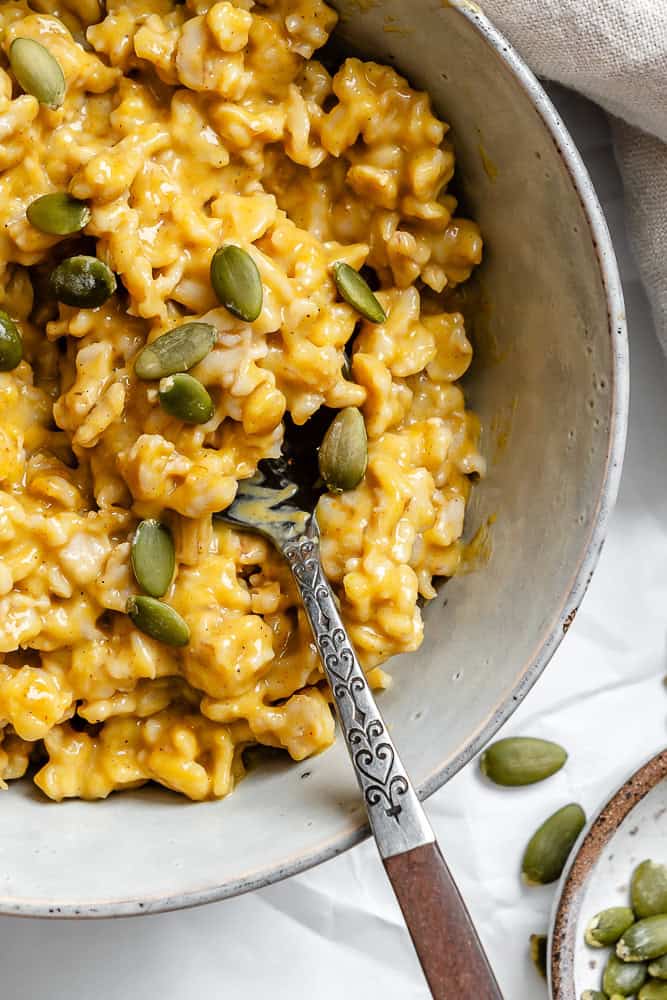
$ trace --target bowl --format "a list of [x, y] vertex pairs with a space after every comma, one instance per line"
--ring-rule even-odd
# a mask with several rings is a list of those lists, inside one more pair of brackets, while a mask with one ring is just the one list
[[555, 905], [550, 936], [550, 975], [552, 1000], [578, 1000], [583, 990], [598, 988], [609, 949], [590, 949], [584, 942], [584, 930], [594, 915], [611, 906], [630, 906], [629, 884], [634, 867], [647, 858], [661, 862], [665, 862], [665, 815], [667, 811], [667, 751], [662, 751], [640, 767], [611, 797], [582, 834], [560, 882]]
[[[463, 298], [477, 355], [465, 391], [484, 423], [489, 475], [475, 490], [467, 522], [469, 535], [477, 532], [468, 571], [451, 580], [425, 610], [426, 639], [418, 654], [393, 660], [394, 688], [381, 696], [381, 707], [421, 796], [428, 796], [468, 761], [510, 715], [542, 671], [571, 622], [594, 569], [618, 486], [625, 436], [628, 394], [627, 348], [621, 287], [607, 229], [588, 175], [556, 111], [530, 72], [474, 5], [463, 0], [388, 0], [372, 4], [346, 3], [338, 34], [343, 45], [396, 66], [415, 86], [428, 91], [438, 112], [452, 125], [459, 166], [457, 183], [466, 212], [480, 223], [486, 240], [485, 262]], [[0, 913], [34, 916], [113, 916], [174, 909], [231, 896], [274, 881], [332, 857], [368, 835], [366, 819], [341, 741], [331, 750], [300, 765], [276, 763], [251, 774], [228, 800], [193, 805], [152, 787], [99, 802], [47, 803], [27, 781], [3, 795], [0, 834]]]

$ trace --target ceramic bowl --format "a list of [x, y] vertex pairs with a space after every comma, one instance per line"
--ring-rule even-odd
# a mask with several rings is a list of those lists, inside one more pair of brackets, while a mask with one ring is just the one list
[[629, 883], [634, 868], [646, 858], [667, 863], [665, 831], [667, 812], [667, 751], [663, 751], [641, 766], [614, 794], [583, 833], [559, 886], [552, 926], [550, 968], [552, 1000], [578, 1000], [585, 989], [600, 989], [601, 974], [610, 950], [589, 948], [584, 942], [584, 932], [591, 918], [604, 909], [614, 906], [629, 906]]
[[[482, 417], [490, 475], [475, 489], [466, 530], [479, 531], [474, 571], [451, 580], [425, 610], [426, 638], [420, 653], [393, 661], [394, 687], [381, 697], [381, 707], [421, 796], [428, 796], [481, 748], [519, 703], [547, 663], [572, 620], [595, 565], [618, 484], [625, 437], [628, 386], [627, 349], [620, 282], [606, 226], [585, 169], [554, 108], [530, 72], [474, 5], [462, 0], [385, 0], [371, 4], [346, 3], [338, 34], [342, 43], [365, 55], [394, 65], [418, 87], [430, 92], [436, 109], [453, 127], [462, 210], [480, 222], [485, 237], [486, 259], [464, 297], [477, 358], [466, 387], [469, 402]], [[0, 912], [30, 915], [109, 916], [179, 908], [247, 891], [328, 859], [368, 835], [365, 817], [342, 743], [302, 765], [279, 764], [254, 772], [227, 801], [191, 805], [153, 787], [94, 803], [49, 804], [27, 783], [19, 783], [2, 797], [0, 833]]]

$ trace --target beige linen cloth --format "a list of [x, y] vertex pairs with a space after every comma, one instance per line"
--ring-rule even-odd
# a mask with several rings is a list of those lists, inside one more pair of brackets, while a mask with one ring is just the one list
[[487, 15], [509, 39], [536, 74], [578, 90], [605, 108], [612, 116], [615, 149], [626, 192], [627, 228], [649, 296], [662, 346], [667, 352], [667, 0], [480, 0]]

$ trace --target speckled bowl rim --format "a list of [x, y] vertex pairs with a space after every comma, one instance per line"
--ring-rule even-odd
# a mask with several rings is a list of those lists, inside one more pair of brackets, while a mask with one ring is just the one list
[[[472, 24], [507, 67], [530, 100], [555, 145], [580, 200], [594, 246], [607, 303], [612, 362], [609, 374], [611, 405], [605, 470], [593, 511], [589, 538], [550, 621], [535, 643], [534, 650], [521, 671], [517, 684], [469, 737], [460, 751], [425, 777], [417, 789], [420, 799], [426, 799], [471, 760], [514, 712], [544, 670], [571, 625], [595, 570], [619, 487], [626, 439], [629, 399], [629, 364], [626, 320], [621, 281], [607, 225], [588, 172], [565, 125], [539, 82], [508, 42], [471, 0], [442, 0]], [[48, 899], [21, 901], [0, 896], [0, 914], [29, 917], [92, 918], [131, 916], [182, 909], [228, 898], [269, 885], [329, 860], [370, 836], [368, 824], [361, 822], [355, 829], [337, 837], [327, 837], [286, 863], [245, 876], [180, 894], [98, 902], [94, 905], [60, 905], [56, 912]]]
[[599, 858], [622, 823], [651, 790], [667, 777], [667, 750], [663, 750], [646, 762], [628, 778], [607, 802], [581, 835], [572, 857], [561, 879], [554, 909], [550, 939], [549, 974], [552, 1000], [577, 1000], [575, 989], [574, 966], [579, 918], [589, 878]]

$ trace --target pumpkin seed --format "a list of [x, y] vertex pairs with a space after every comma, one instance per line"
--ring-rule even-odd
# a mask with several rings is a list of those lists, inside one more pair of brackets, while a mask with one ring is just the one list
[[548, 943], [546, 935], [531, 934], [530, 939], [530, 951], [532, 960], [538, 972], [543, 978], [547, 979], [547, 961]]
[[159, 397], [160, 403], [167, 413], [187, 423], [194, 424], [202, 424], [211, 419], [214, 411], [214, 404], [207, 390], [196, 378], [187, 374], [178, 373], [161, 380], [159, 390]]
[[595, 990], [585, 990], [581, 995], [581, 1000], [608, 1000], [607, 995], [601, 991]]
[[8, 55], [11, 68], [20, 86], [24, 92], [35, 97], [39, 102], [53, 109], [57, 109], [63, 104], [66, 86], [65, 78], [60, 64], [47, 48], [32, 38], [17, 37], [13, 40], [10, 46]]
[[490, 745], [480, 757], [480, 767], [482, 771], [493, 783], [505, 786], [520, 786], [542, 781], [557, 772], [567, 760], [567, 753], [562, 747], [555, 743], [539, 739], [524, 737], [516, 737], [502, 739]]
[[162, 335], [141, 350], [135, 361], [134, 371], [138, 378], [145, 380], [161, 379], [170, 375], [187, 371], [199, 362], [212, 350], [217, 338], [217, 330], [209, 324], [201, 322], [189, 322], [173, 329]]
[[108, 266], [96, 257], [82, 255], [78, 255], [63, 260], [50, 275], [50, 287], [53, 294], [59, 301], [71, 306], [82, 308], [95, 308], [103, 304], [116, 290], [116, 278]]
[[662, 980], [667, 980], [667, 954], [650, 963], [648, 970], [650, 975], [655, 978]]
[[667, 953], [667, 915], [662, 914], [648, 917], [640, 920], [629, 928], [617, 943], [616, 951], [619, 958], [626, 962], [634, 962], [657, 958]]
[[667, 866], [645, 859], [633, 872], [631, 883], [631, 900], [633, 908], [638, 918], [642, 918], [667, 913]]
[[140, 522], [135, 532], [131, 547], [131, 560], [134, 576], [140, 587], [150, 596], [156, 598], [162, 597], [167, 590], [173, 577], [175, 565], [175, 551], [171, 533], [168, 527], [157, 520], [149, 519]]
[[348, 407], [338, 413], [327, 430], [320, 446], [318, 458], [320, 474], [328, 489], [338, 493], [355, 488], [364, 477], [367, 466], [367, 437], [364, 420], [360, 411], [354, 407]]
[[178, 613], [170, 606], [150, 596], [131, 596], [127, 603], [127, 612], [134, 624], [139, 630], [153, 638], [166, 644], [177, 647], [185, 646], [188, 642], [190, 637], [190, 631], [188, 625]]
[[263, 289], [260, 274], [253, 258], [241, 248], [233, 244], [228, 244], [215, 251], [210, 266], [210, 281], [219, 300], [233, 315], [247, 322], [253, 322], [260, 315], [263, 299]]
[[46, 234], [64, 236], [81, 231], [90, 220], [91, 215], [90, 210], [86, 202], [74, 198], [66, 192], [57, 192], [41, 196], [31, 202], [26, 211], [29, 222], [37, 229]]
[[638, 995], [638, 1000], [667, 1000], [667, 982], [655, 979], [645, 983], [641, 988]]
[[624, 962], [612, 953], [609, 957], [603, 973], [602, 986], [605, 993], [609, 995], [618, 995], [623, 997], [634, 996], [646, 980], [647, 972], [645, 964], [641, 962]]
[[599, 948], [615, 944], [625, 932], [635, 921], [635, 917], [631, 908], [618, 906], [609, 908], [597, 914], [590, 922], [585, 932], [585, 939], [587, 944], [592, 947]]
[[385, 311], [376, 297], [360, 273], [345, 262], [336, 262], [332, 266], [335, 284], [342, 298], [366, 319], [374, 323], [384, 323], [387, 318]]
[[5, 311], [0, 310], [0, 372], [10, 371], [16, 368], [22, 359], [23, 352], [22, 339], [18, 327]]
[[571, 850], [585, 823], [585, 815], [579, 804], [569, 804], [557, 811], [540, 826], [529, 842], [524, 853], [522, 865], [523, 876], [528, 883], [537, 884], [547, 884], [557, 880], [560, 876]]

